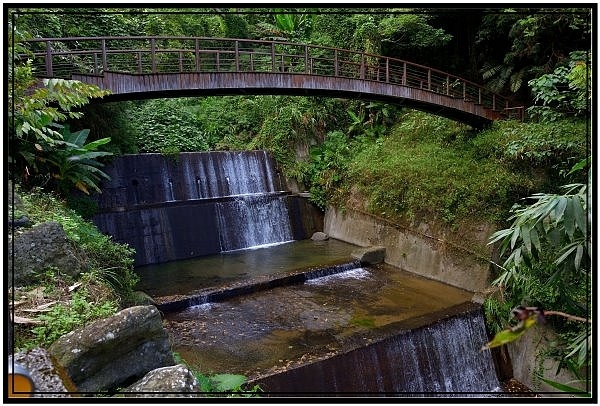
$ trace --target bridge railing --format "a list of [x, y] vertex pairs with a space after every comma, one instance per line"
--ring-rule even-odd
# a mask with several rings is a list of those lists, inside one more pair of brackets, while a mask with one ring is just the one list
[[481, 105], [504, 117], [523, 119], [524, 107], [512, 106], [508, 99], [475, 83], [445, 72], [403, 60], [360, 52], [321, 46], [275, 41], [197, 37], [92, 37], [31, 39], [26, 42], [32, 53], [34, 71], [37, 76], [70, 78], [73, 73], [99, 75], [106, 71], [139, 74], [194, 72], [255, 72], [301, 74], [365, 80], [412, 87], [460, 99]]

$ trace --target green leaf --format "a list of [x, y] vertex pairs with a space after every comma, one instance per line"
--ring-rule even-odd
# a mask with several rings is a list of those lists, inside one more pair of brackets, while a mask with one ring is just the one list
[[245, 382], [246, 384], [247, 379], [244, 375], [228, 374], [218, 374], [210, 377], [215, 385], [217, 391], [222, 392], [230, 391], [239, 389]]
[[530, 235], [531, 230], [527, 224], [523, 224], [521, 227], [521, 236], [523, 240], [523, 243], [526, 249], [526, 253], [531, 253], [531, 233]]
[[84, 146], [86, 150], [90, 151], [93, 150], [102, 145], [104, 145], [110, 142], [111, 140], [110, 136], [105, 138], [99, 139], [91, 142], [87, 144]]
[[84, 145], [90, 131], [89, 129], [82, 129], [82, 130], [72, 133], [65, 135], [65, 140], [76, 145], [80, 147]]
[[582, 231], [583, 235], [587, 237], [587, 217], [585, 213], [584, 202], [582, 198], [578, 197], [573, 200], [573, 208], [575, 220], [578, 228]]
[[591, 394], [580, 389], [568, 385], [553, 381], [550, 380], [542, 377], [539, 377], [539, 379], [551, 386], [563, 392], [572, 393], [578, 395], [576, 396], [585, 397], [589, 397], [592, 395]]
[[519, 325], [515, 327], [503, 330], [497, 333], [492, 340], [483, 346], [482, 349], [483, 350], [501, 346], [508, 343], [516, 340], [524, 334], [531, 327], [536, 324], [537, 320], [537, 315], [532, 315], [526, 319]]
[[560, 196], [555, 207], [555, 224], [560, 222], [562, 219], [565, 210], [567, 205], [568, 198], [564, 196]]
[[564, 216], [563, 223], [565, 230], [572, 242], [575, 229], [575, 216], [574, 211], [575, 213], [574, 205], [577, 203], [572, 199], [567, 199], [567, 204], [564, 212]]

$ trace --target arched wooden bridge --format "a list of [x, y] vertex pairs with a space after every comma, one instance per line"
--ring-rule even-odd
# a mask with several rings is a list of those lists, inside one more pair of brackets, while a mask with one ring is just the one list
[[320, 46], [272, 41], [194, 37], [80, 37], [76, 38], [47, 38], [27, 40], [28, 46], [33, 52], [34, 74], [39, 77], [75, 79], [113, 92], [101, 101], [169, 97], [244, 94], [279, 94], [324, 96], [377, 100], [403, 105], [453, 119], [480, 128], [495, 120], [505, 118], [523, 119], [523, 107], [512, 107], [507, 99], [477, 84], [442, 71], [402, 60], [359, 52]]

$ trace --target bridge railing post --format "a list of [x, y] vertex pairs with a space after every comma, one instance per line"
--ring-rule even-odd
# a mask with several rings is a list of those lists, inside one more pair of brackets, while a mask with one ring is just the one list
[[141, 74], [143, 73], [142, 57], [143, 59], [142, 52], [140, 51], [137, 52], [138, 66], [138, 73]]
[[235, 58], [236, 72], [239, 72], [240, 70], [240, 62], [239, 45], [239, 41], [237, 40], [235, 40]]
[[365, 79], [365, 57], [364, 52], [362, 55], [361, 53], [361, 57], [360, 74], [360, 79], [363, 80]]
[[106, 46], [106, 40], [102, 38], [101, 43], [102, 61], [102, 65], [103, 71], [104, 71], [108, 70], [107, 53]]
[[199, 72], [200, 70], [200, 45], [199, 40], [197, 37], [195, 40], [195, 68], [196, 72]]
[[51, 41], [46, 41], [46, 70], [48, 76], [51, 77], [53, 76], [52, 55], [52, 50]]
[[407, 83], [407, 64], [405, 61], [403, 64], [403, 72], [402, 81], [402, 85], [406, 85]]
[[[334, 76], [337, 77], [339, 76], [339, 66], [338, 51], [336, 48], [334, 51]], [[362, 76], [361, 77], [362, 79]]]
[[305, 69], [305, 73], [308, 74], [309, 72], [309, 65], [308, 50], [308, 46], [306, 45], [304, 45], [304, 51]]
[[389, 58], [386, 58], [386, 83], [390, 83], [390, 71], [389, 62]]
[[272, 72], [276, 72], [276, 68], [275, 51], [275, 43], [271, 43], [271, 52], [272, 68]]
[[432, 86], [431, 79], [431, 69], [428, 69], [427, 78], [427, 90], [431, 90]]
[[152, 73], [156, 73], [157, 72], [156, 65], [156, 47], [155, 38], [151, 38], [150, 43], [151, 41], [151, 65]]

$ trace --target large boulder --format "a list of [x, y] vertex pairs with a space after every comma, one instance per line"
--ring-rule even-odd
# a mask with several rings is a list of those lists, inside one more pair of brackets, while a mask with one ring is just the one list
[[202, 396], [198, 393], [200, 389], [198, 382], [190, 370], [184, 364], [179, 364], [174, 366], [159, 368], [151, 371], [140, 380], [122, 391], [130, 396], [141, 397], [191, 397]]
[[[87, 261], [84, 254], [66, 236], [61, 224], [53, 221], [39, 224], [22, 232], [15, 233], [8, 245], [8, 278], [9, 286], [22, 286], [34, 282], [36, 275], [51, 267], [57, 268], [63, 273], [75, 277], [87, 268]], [[14, 263], [14, 276], [11, 268]]]
[[49, 351], [65, 369], [73, 382], [80, 391], [89, 391], [94, 392], [115, 389], [132, 383], [141, 378], [151, 370], [175, 364], [171, 350], [167, 332], [163, 326], [160, 313], [155, 306], [135, 306], [122, 310], [113, 316], [90, 323], [61, 337], [49, 347]]

